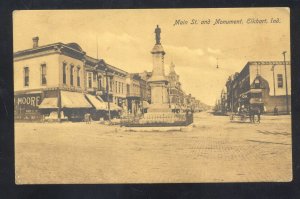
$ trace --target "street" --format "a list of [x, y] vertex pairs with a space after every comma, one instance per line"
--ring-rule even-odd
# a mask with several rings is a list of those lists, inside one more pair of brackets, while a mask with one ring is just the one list
[[291, 132], [291, 116], [262, 116], [261, 123], [257, 124], [230, 122], [229, 116], [215, 116], [206, 112], [194, 113], [194, 127], [191, 131], [157, 132], [128, 132], [120, 131], [118, 126], [106, 126], [95, 122], [91, 124], [79, 123], [15, 123], [15, 160], [16, 184], [33, 184], [112, 183], [149, 183], [194, 182], [247, 182], [292, 181]]

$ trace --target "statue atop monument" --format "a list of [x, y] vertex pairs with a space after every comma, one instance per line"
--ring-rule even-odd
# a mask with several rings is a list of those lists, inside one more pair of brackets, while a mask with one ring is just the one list
[[155, 28], [156, 40], [156, 44], [160, 44], [160, 36], [161, 30], [159, 26], [157, 24], [156, 30]]

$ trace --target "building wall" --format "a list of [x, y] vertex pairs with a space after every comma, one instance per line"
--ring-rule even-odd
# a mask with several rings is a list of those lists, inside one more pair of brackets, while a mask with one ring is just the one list
[[126, 98], [126, 92], [127, 94], [126, 87], [126, 77], [122, 77], [117, 75], [114, 75], [113, 80], [113, 95], [117, 97]]
[[[286, 95], [285, 73], [284, 66], [284, 65], [277, 65], [274, 67], [275, 83], [275, 96], [279, 96]], [[269, 96], [274, 96], [274, 92], [273, 75], [272, 66], [271, 64], [269, 65], [259, 65], [258, 68], [258, 72], [264, 79], [268, 81], [270, 90]], [[250, 84], [253, 82], [256, 76], [257, 72], [257, 65], [250, 65], [250, 69], [249, 67], [250, 73]], [[292, 94], [291, 93], [291, 69], [290, 65], [287, 65], [287, 77], [288, 91], [288, 95]], [[278, 88], [277, 74], [282, 74], [283, 78], [283, 86], [282, 88]]]
[[[276, 64], [274, 72], [275, 82], [273, 80], [273, 74], [272, 67], [274, 63], [266, 64], [258, 64], [249, 62], [251, 64], [247, 64], [239, 74], [235, 76], [234, 80], [226, 85], [227, 87], [227, 111], [232, 109], [231, 105], [233, 101], [233, 110], [236, 111], [239, 105], [239, 100], [240, 94], [244, 92], [249, 90], [251, 85], [258, 74], [266, 81], [269, 87], [263, 90], [263, 97], [264, 105], [266, 109], [267, 113], [273, 113], [274, 108], [276, 105], [280, 113], [285, 113], [287, 108], [286, 103], [286, 94], [285, 73], [284, 66], [282, 62], [276, 62]], [[291, 92], [291, 68], [289, 64], [287, 64], [287, 74], [288, 94], [288, 98], [289, 112], [291, 109], [291, 102], [290, 98]], [[282, 88], [278, 88], [278, 83], [277, 74], [282, 74], [283, 85]], [[275, 96], [274, 93], [274, 82], [275, 84]]]
[[[50, 87], [58, 87], [59, 85], [59, 54], [52, 54], [48, 55], [26, 59], [16, 61], [15, 59], [14, 64], [14, 91], [24, 91], [34, 89], [38, 89]], [[46, 73], [47, 83], [46, 85], [42, 85], [41, 80], [41, 64], [46, 64]], [[29, 67], [29, 86], [24, 86], [24, 67]]]
[[[77, 59], [61, 54], [59, 57], [59, 80], [57, 80], [61, 86], [68, 88], [72, 88], [82, 90], [86, 90], [86, 85], [85, 80], [86, 82], [85, 75], [85, 70], [84, 66], [83, 61]], [[63, 84], [63, 64], [66, 63], [67, 68], [66, 73], [66, 84]], [[71, 86], [70, 81], [70, 75], [71, 65], [75, 66], [74, 67], [73, 76], [73, 86]], [[80, 87], [77, 86], [77, 67], [81, 68], [80, 69]]]

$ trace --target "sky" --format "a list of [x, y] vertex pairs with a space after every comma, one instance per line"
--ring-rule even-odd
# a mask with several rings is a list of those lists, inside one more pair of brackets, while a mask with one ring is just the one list
[[[102, 58], [108, 63], [129, 72], [153, 71], [151, 51], [155, 43], [155, 37], [154, 30], [157, 24], [161, 27], [161, 43], [165, 51], [165, 70], [168, 75], [170, 63], [174, 62], [176, 71], [180, 76], [183, 90], [188, 94], [190, 93], [201, 101], [209, 105], [213, 105], [219, 97], [229, 75], [241, 71], [248, 61], [283, 61], [282, 51], [287, 51], [287, 60], [290, 60], [290, 12], [288, 8], [233, 8], [223, 9], [141, 9], [111, 10], [58, 10], [14, 11], [13, 16], [14, 51], [24, 50], [32, 47], [32, 38], [39, 35], [39, 46], [57, 42], [68, 43], [73, 42], [78, 43], [89, 56]], [[216, 19], [225, 20], [242, 20], [244, 24], [214, 24]], [[268, 23], [247, 23], [247, 19], [262, 20], [267, 19]], [[187, 21], [186, 25], [174, 25], [176, 20]], [[270, 23], [271, 19], [279, 19], [279, 23]], [[210, 24], [201, 24], [201, 21], [210, 20]], [[198, 24], [191, 24], [193, 20], [197, 20]], [[218, 63], [219, 69], [215, 68]]]

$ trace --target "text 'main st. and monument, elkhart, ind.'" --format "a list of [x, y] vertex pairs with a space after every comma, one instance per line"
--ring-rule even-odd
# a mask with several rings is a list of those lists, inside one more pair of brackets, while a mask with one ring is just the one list
[[281, 23], [281, 19], [277, 17], [269, 18], [256, 18], [252, 17], [254, 18], [250, 18], [242, 19], [243, 18], [237, 19], [223, 19], [219, 18], [211, 19], [210, 18], [206, 19], [199, 19], [195, 18], [189, 19], [176, 19], [174, 22], [173, 26], [192, 25], [228, 25], [232, 24], [234, 25], [253, 24], [277, 24]]

